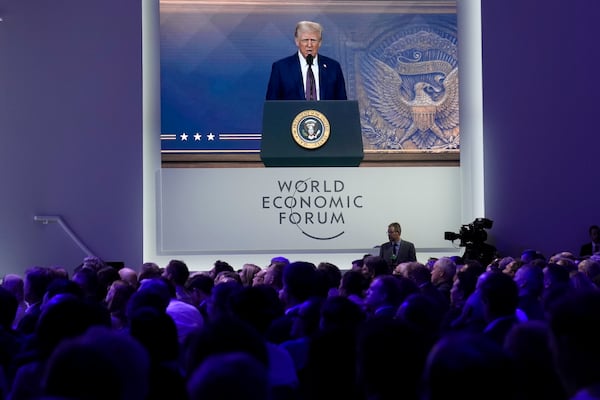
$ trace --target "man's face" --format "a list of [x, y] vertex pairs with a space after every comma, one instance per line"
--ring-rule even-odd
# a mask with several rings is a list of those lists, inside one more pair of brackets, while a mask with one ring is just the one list
[[383, 285], [379, 279], [374, 279], [370, 285], [365, 294], [365, 304], [366, 304], [373, 309], [375, 309], [384, 303], [386, 297], [383, 290]]
[[592, 229], [590, 232], [590, 236], [592, 241], [597, 243], [600, 242], [600, 231], [596, 229]]
[[443, 280], [443, 272], [442, 268], [438, 265], [434, 264], [432, 269], [431, 276], [431, 280], [433, 284], [441, 283]]
[[457, 305], [461, 304], [464, 299], [464, 293], [459, 289], [459, 285], [460, 283], [459, 279], [456, 279], [453, 283], [452, 287], [450, 291], [450, 296], [451, 304], [456, 305]]
[[400, 238], [400, 233], [392, 227], [388, 227], [388, 229], [387, 233], [389, 241], [393, 242], [397, 242]]
[[519, 288], [525, 285], [526, 279], [526, 269], [522, 268], [519, 268], [515, 273], [513, 279]]
[[318, 32], [298, 32], [298, 35], [295, 40], [296, 45], [304, 58], [308, 57], [308, 54], [312, 54], [313, 57], [317, 55], [319, 49], [321, 44], [321, 38]]
[[274, 269], [271, 265], [266, 271], [263, 277], [263, 283], [267, 285], [274, 285], [275, 281], [275, 274]]

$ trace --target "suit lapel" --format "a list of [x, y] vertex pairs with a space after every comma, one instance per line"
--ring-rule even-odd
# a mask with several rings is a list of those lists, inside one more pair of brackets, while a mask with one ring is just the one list
[[302, 68], [300, 62], [299, 56], [296, 54], [293, 58], [294, 60], [293, 65], [291, 70], [295, 79], [298, 92], [298, 99], [305, 99], [305, 91], [302, 74]]

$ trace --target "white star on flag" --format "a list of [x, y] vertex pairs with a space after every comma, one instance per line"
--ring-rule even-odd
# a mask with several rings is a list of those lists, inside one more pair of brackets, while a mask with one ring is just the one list
[[207, 135], [209, 141], [214, 141], [215, 136], [212, 132]]
[[184, 133], [180, 135], [181, 140], [183, 141], [187, 141], [188, 137], [189, 136], [185, 133]]
[[202, 136], [201, 134], [197, 133], [194, 136], [194, 140], [196, 141], [200, 141]]

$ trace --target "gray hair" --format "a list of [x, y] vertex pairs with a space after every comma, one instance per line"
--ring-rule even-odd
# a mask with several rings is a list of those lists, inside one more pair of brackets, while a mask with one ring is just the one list
[[323, 28], [320, 23], [309, 21], [301, 21], [296, 24], [296, 26], [294, 36], [297, 38], [300, 32], [318, 32], [321, 39], [322, 39], [322, 36]]

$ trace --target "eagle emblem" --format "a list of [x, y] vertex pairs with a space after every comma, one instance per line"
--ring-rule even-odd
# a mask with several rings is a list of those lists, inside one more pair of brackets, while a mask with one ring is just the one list
[[386, 63], [372, 55], [365, 55], [362, 61], [362, 73], [363, 87], [370, 106], [369, 125], [377, 126], [384, 136], [389, 148], [405, 149], [411, 141], [410, 147], [422, 149], [458, 149], [459, 114], [458, 67], [441, 59], [419, 59], [420, 53], [413, 48], [408, 61], [403, 53], [394, 55], [384, 54]]

